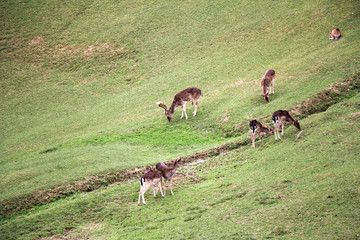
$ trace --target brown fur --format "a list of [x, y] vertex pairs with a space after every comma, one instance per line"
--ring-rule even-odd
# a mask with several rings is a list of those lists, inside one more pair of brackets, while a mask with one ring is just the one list
[[329, 37], [330, 35], [329, 40], [335, 39], [333, 40], [337, 40], [339, 39], [341, 35], [341, 31], [337, 28], [338, 29], [334, 29], [330, 32]]
[[156, 169], [160, 171], [161, 172], [164, 179], [164, 196], [166, 196], [166, 182], [170, 183], [169, 184], [169, 187], [172, 195], [174, 195], [173, 191], [172, 190], [171, 181], [172, 177], [175, 173], [179, 165], [179, 162], [183, 159], [179, 158], [181, 159], [175, 160], [173, 162], [173, 167], [169, 167], [162, 162], [156, 164]]
[[266, 101], [269, 102], [269, 94], [271, 94], [271, 90], [272, 88], [274, 94], [274, 85], [275, 75], [275, 71], [271, 69], [269, 69], [269, 71], [268, 69], [262, 78], [261, 83], [261, 85], [263, 90], [263, 94], [260, 96], [263, 96]]
[[157, 184], [159, 184], [160, 192], [161, 190], [161, 195], [164, 196], [162, 190], [162, 174], [161, 172], [157, 170], [153, 170], [152, 167], [144, 167], [145, 171], [145, 174], [139, 179], [140, 183], [140, 189], [139, 194], [138, 204], [139, 206], [140, 202], [142, 196], [143, 203], [146, 204], [144, 197], [144, 195], [149, 188], [151, 187], [153, 188], [154, 198], [156, 195], [156, 193], [154, 185]]
[[293, 124], [294, 126], [300, 130], [301, 130], [300, 125], [298, 121], [293, 119], [290, 115], [288, 111], [283, 110], [279, 110], [275, 112], [274, 112], [272, 116], [273, 124], [274, 122], [274, 128], [275, 138], [277, 141], [277, 135], [280, 140], [279, 129], [281, 125], [282, 131], [282, 137], [284, 134], [284, 128], [285, 122], [289, 122]]
[[185, 113], [186, 120], [188, 118], [186, 112], [186, 106], [187, 102], [192, 102], [192, 104], [195, 104], [195, 109], [193, 113], [193, 116], [195, 116], [197, 112], [198, 104], [198, 100], [202, 94], [201, 90], [198, 88], [194, 87], [190, 87], [181, 91], [175, 95], [172, 103], [169, 109], [167, 109], [166, 105], [161, 102], [158, 102], [157, 105], [165, 110], [165, 115], [170, 123], [172, 120], [172, 116], [174, 113], [177, 107], [181, 106], [182, 108], [182, 114], [181, 119]]
[[262, 132], [264, 132], [270, 135], [273, 135], [274, 133], [272, 129], [268, 127], [263, 127], [261, 123], [260, 122], [256, 120], [251, 120], [249, 124], [250, 132], [252, 139], [252, 147], [255, 147], [255, 139], [256, 135], [258, 135]]

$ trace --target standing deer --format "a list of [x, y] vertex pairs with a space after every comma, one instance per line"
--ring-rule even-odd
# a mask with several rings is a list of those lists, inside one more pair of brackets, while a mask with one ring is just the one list
[[329, 40], [333, 40], [331, 39], [338, 40], [340, 38], [341, 34], [340, 30], [337, 28], [338, 29], [334, 29], [330, 32], [329, 36], [330, 36]]
[[145, 174], [139, 179], [140, 183], [140, 189], [139, 193], [138, 206], [140, 203], [140, 199], [142, 196], [142, 200], [145, 205], [146, 203], [144, 197], [144, 195], [149, 188], [151, 187], [153, 188], [154, 198], [156, 195], [155, 187], [154, 185], [158, 183], [159, 185], [160, 191], [162, 196], [164, 197], [164, 195], [162, 191], [162, 174], [161, 172], [157, 170], [153, 170], [152, 167], [143, 167], [145, 170]]
[[251, 120], [249, 124], [250, 131], [252, 138], [252, 147], [255, 147], [255, 138], [258, 133], [260, 135], [261, 132], [264, 132], [270, 135], [273, 135], [274, 133], [272, 129], [268, 127], [263, 127], [261, 123], [260, 122], [256, 120]]
[[161, 172], [164, 179], [164, 196], [166, 196], [166, 191], [167, 187], [166, 186], [166, 182], [169, 182], [169, 187], [172, 195], [174, 195], [173, 191], [172, 190], [171, 181], [172, 177], [175, 173], [179, 165], [179, 162], [183, 159], [179, 158], [181, 159], [175, 160], [173, 162], [173, 167], [169, 167], [164, 164], [166, 163], [161, 162], [157, 164], [156, 165], [156, 170], [157, 168]]
[[167, 109], [166, 105], [161, 102], [157, 102], [157, 105], [162, 108], [165, 109], [165, 115], [170, 123], [172, 120], [172, 116], [177, 108], [180, 106], [182, 107], [182, 113], [181, 118], [183, 118], [184, 113], [187, 121], [188, 117], [186, 113], [186, 106], [187, 102], [192, 102], [192, 104], [195, 104], [195, 109], [193, 113], [193, 116], [195, 116], [197, 112], [198, 104], [198, 100], [201, 96], [202, 98], [202, 93], [200, 89], [195, 87], [190, 87], [183, 90], [175, 95], [172, 103], [169, 109]]
[[274, 85], [275, 75], [275, 71], [271, 69], [270, 69], [266, 71], [266, 72], [262, 78], [261, 83], [262, 89], [263, 87], [263, 94], [260, 96], [263, 96], [266, 101], [269, 102], [269, 94], [271, 94], [271, 90], [272, 90], [272, 94], [274, 94]]
[[284, 134], [284, 128], [285, 122], [289, 122], [293, 124], [297, 129], [301, 130], [300, 125], [298, 121], [293, 119], [290, 115], [288, 111], [281, 110], [277, 110], [279, 111], [274, 112], [272, 116], [272, 120], [274, 124], [274, 128], [275, 138], [277, 141], [277, 135], [280, 140], [281, 140], [279, 133], [279, 129], [281, 125], [282, 131], [282, 137]]

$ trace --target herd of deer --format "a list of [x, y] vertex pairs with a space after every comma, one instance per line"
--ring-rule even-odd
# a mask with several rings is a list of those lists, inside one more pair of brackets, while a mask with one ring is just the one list
[[[149, 167], [143, 167], [145, 170], [145, 174], [140, 179], [140, 189], [138, 203], [139, 205], [142, 196], [142, 201], [145, 205], [144, 194], [151, 186], [156, 197], [156, 189], [155, 185], [159, 183], [159, 188], [162, 196], [165, 197], [167, 188], [166, 183], [168, 182], [171, 193], [172, 195], [171, 179], [178, 167], [181, 160], [181, 158], [173, 161], [173, 167], [169, 167], [162, 162], [156, 164], [156, 169]], [[274, 129], [268, 127], [264, 127], [259, 121], [255, 120], [250, 121], [249, 125], [252, 142], [252, 147], [255, 147], [255, 140], [256, 136], [263, 132], [270, 135], [275, 135], [275, 140], [280, 139], [279, 130], [281, 126], [282, 132], [282, 137], [284, 134], [284, 126], [287, 121], [294, 125], [297, 129], [301, 130], [300, 125], [298, 120], [294, 120], [290, 115], [288, 111], [282, 110], [278, 110], [273, 113], [272, 118]], [[186, 112], [186, 103], [191, 102], [196, 106], [192, 116], [195, 116], [197, 112], [199, 98], [203, 96], [201, 90], [195, 87], [190, 87], [181, 91], [175, 95], [172, 103], [169, 109], [161, 102], [157, 102], [157, 105], [165, 110], [165, 115], [170, 123], [172, 121], [172, 117], [176, 109], [181, 106], [182, 110], [181, 119], [185, 114], [185, 118], [188, 119]], [[272, 69], [268, 69], [265, 73], [261, 80], [262, 92], [261, 96], [268, 102], [270, 102], [269, 97], [270, 94], [274, 94], [275, 71]], [[330, 32], [330, 39], [338, 40], [342, 34], [339, 29], [335, 29]], [[162, 179], [164, 179], [164, 186], [162, 186]]]

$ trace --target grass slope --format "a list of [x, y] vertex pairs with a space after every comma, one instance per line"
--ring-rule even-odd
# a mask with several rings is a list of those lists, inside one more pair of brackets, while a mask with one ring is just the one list
[[[0, 202], [13, 199], [58, 185], [65, 185], [95, 174], [138, 167], [201, 151], [229, 141], [247, 137], [247, 122], [253, 118], [268, 119], [263, 123], [269, 126], [271, 113], [279, 109], [290, 109], [336, 82], [343, 82], [359, 72], [359, 49], [357, 45], [360, 33], [355, 26], [359, 25], [359, 1], [296, 1], [279, 1], [275, 3], [267, 1], [219, 1], [215, 2], [170, 1], [163, 3], [144, 1], [125, 2], [103, 1], [13, 1], [1, 2], [0, 74]], [[175, 93], [187, 87], [195, 85], [202, 89], [205, 97], [201, 99], [198, 115], [188, 120], [179, 120], [180, 111], [176, 112], [174, 123], [168, 123], [154, 102], [162, 101], [169, 105]], [[277, 71], [275, 94], [268, 105], [260, 96], [260, 78], [269, 67]], [[266, 141], [265, 150], [250, 150], [258, 160], [264, 161], [268, 158], [260, 153], [277, 154], [285, 146]], [[315, 150], [308, 153], [296, 147], [289, 159], [294, 161], [304, 155], [311, 159], [319, 159], [319, 155]], [[328, 31], [339, 26], [344, 36], [337, 42], [327, 40]], [[358, 151], [351, 150], [357, 146], [350, 143], [344, 150], [350, 154], [349, 160], [358, 160]], [[79, 226], [88, 210], [79, 207], [78, 225], [65, 220], [70, 226]], [[63, 232], [68, 228], [60, 222], [58, 227], [48, 226], [50, 234]], [[19, 219], [28, 217], [24, 214], [4, 222], [2, 226], [18, 222], [20, 226], [26, 224]], [[30, 226], [24, 236], [46, 235], [41, 229], [39, 233]], [[337, 115], [329, 115], [327, 133], [335, 125]], [[355, 136], [356, 132], [346, 132], [342, 137], [331, 140], [335, 144], [348, 136]], [[350, 201], [343, 204], [349, 215], [353, 205]], [[309, 139], [316, 146], [320, 146], [320, 138]], [[277, 234], [293, 231], [282, 227]], [[326, 143], [322, 149], [332, 149], [332, 144]], [[75, 195], [74, 201], [81, 201], [82, 195]], [[324, 122], [313, 120], [313, 127]], [[344, 189], [351, 188], [351, 184], [344, 184]], [[127, 192], [134, 194], [135, 186]], [[276, 182], [272, 175], [268, 181]], [[68, 199], [57, 204], [67, 204]], [[289, 169], [290, 174], [297, 169]], [[37, 225], [30, 221], [29, 225]]]
[[359, 95], [331, 107], [325, 112], [312, 115], [302, 121], [303, 133], [299, 139], [295, 140], [298, 131], [292, 126], [287, 128], [282, 141], [277, 143], [272, 137], [262, 141], [257, 148], [245, 147], [197, 164], [180, 168], [174, 179], [174, 195], [169, 195], [164, 199], [158, 197], [154, 199], [150, 191], [145, 195], [148, 205], [137, 206], [139, 183], [136, 181], [97, 190], [87, 194], [76, 194], [71, 197], [35, 209], [28, 214], [20, 215], [4, 221], [1, 227], [2, 237], [7, 239], [51, 237], [50, 239], [158, 239], [161, 231], [161, 236], [171, 236], [175, 239], [220, 239], [262, 239], [266, 238], [303, 239], [355, 239], [359, 237], [359, 205], [360, 199], [359, 184], [359, 152], [355, 150], [360, 143], [359, 121], [360, 117]]
[[[2, 18], [1, 85], [1, 127], [0, 157], [1, 169], [0, 200], [61, 184], [100, 172], [144, 165], [209, 148], [245, 133], [248, 120], [267, 116], [277, 109], [287, 109], [327, 87], [330, 83], [346, 79], [358, 70], [360, 52], [356, 46], [360, 31], [352, 27], [358, 25], [358, 1], [345, 1], [340, 5], [330, 1], [308, 2], [234, 2], [185, 2], [151, 3], [139, 1], [135, 4], [92, 1], [83, 2], [69, 1], [65, 3], [53, 1], [35, 2], [8, 1], [3, 3]], [[169, 105], [175, 93], [194, 84], [203, 90], [205, 98], [201, 100], [198, 116], [190, 121], [180, 121], [178, 110], [173, 125], [169, 126], [155, 102], [160, 100]], [[259, 81], [265, 70], [271, 67], [277, 70], [276, 94], [268, 105], [259, 96]], [[63, 148], [43, 156], [42, 152], [82, 141], [84, 139], [91, 142], [101, 138], [110, 143], [102, 147], [84, 147], [80, 144], [70, 148]], [[338, 42], [327, 41], [328, 30], [335, 26], [343, 29], [344, 37]], [[152, 133], [147, 137], [132, 138], [132, 142], [123, 141], [131, 131]], [[148, 142], [157, 142], [160, 149], [149, 147]], [[188, 139], [187, 132], [204, 137]], [[161, 142], [170, 144], [163, 147]]]

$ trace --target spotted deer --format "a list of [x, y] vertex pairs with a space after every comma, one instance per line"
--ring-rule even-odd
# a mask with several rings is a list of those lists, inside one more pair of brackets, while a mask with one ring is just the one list
[[182, 111], [181, 120], [185, 114], [186, 121], [188, 117], [186, 113], [186, 105], [188, 102], [192, 102], [192, 104], [195, 104], [195, 109], [193, 113], [193, 116], [195, 116], [197, 112], [198, 104], [198, 100], [201, 96], [202, 98], [202, 93], [200, 89], [195, 87], [190, 87], [181, 91], [175, 95], [172, 103], [169, 109], [167, 109], [166, 105], [161, 102], [157, 102], [157, 105], [165, 110], [165, 115], [170, 123], [172, 121], [172, 117], [176, 109], [180, 106], [182, 107]]
[[255, 147], [255, 139], [256, 135], [260, 135], [261, 132], [265, 132], [266, 134], [273, 135], [274, 133], [272, 129], [268, 127], [263, 127], [261, 123], [260, 122], [256, 120], [251, 120], [249, 124], [250, 132], [252, 139], [252, 147]]
[[285, 122], [289, 122], [293, 124], [297, 129], [301, 130], [300, 125], [298, 121], [293, 119], [290, 115], [288, 111], [281, 110], [277, 110], [279, 111], [274, 112], [272, 116], [272, 120], [274, 124], [274, 128], [275, 140], [277, 140], [277, 137], [281, 140], [279, 133], [279, 129], [281, 126], [282, 130], [282, 137], [284, 134], [284, 128]]
[[164, 195], [162, 191], [162, 174], [161, 172], [157, 170], [153, 170], [152, 167], [143, 167], [145, 170], [145, 174], [139, 179], [140, 183], [140, 189], [139, 194], [138, 204], [139, 206], [140, 202], [142, 196], [142, 201], [145, 205], [146, 203], [144, 197], [144, 195], [149, 188], [152, 187], [153, 189], [154, 197], [156, 196], [156, 192], [155, 187], [156, 184], [159, 184], [159, 188], [162, 196], [164, 197]]
[[271, 69], [268, 69], [262, 78], [261, 83], [261, 84], [263, 91], [263, 93], [261, 94], [268, 103], [269, 101], [269, 94], [271, 94], [271, 90], [272, 90], [272, 94], [274, 94], [274, 85], [275, 75], [275, 71]]
[[173, 163], [173, 167], [169, 167], [162, 162], [156, 164], [156, 169], [160, 171], [161, 172], [164, 179], [164, 196], [166, 196], [166, 189], [167, 191], [166, 182], [170, 183], [169, 184], [169, 187], [172, 195], [174, 195], [173, 191], [172, 190], [171, 182], [172, 178], [176, 171], [179, 166], [179, 162], [183, 159], [181, 158], [177, 160], [174, 160]]
[[340, 38], [341, 34], [340, 30], [337, 28], [338, 29], [334, 29], [330, 32], [329, 37], [330, 35], [329, 40], [334, 40], [332, 39], [337, 40]]

